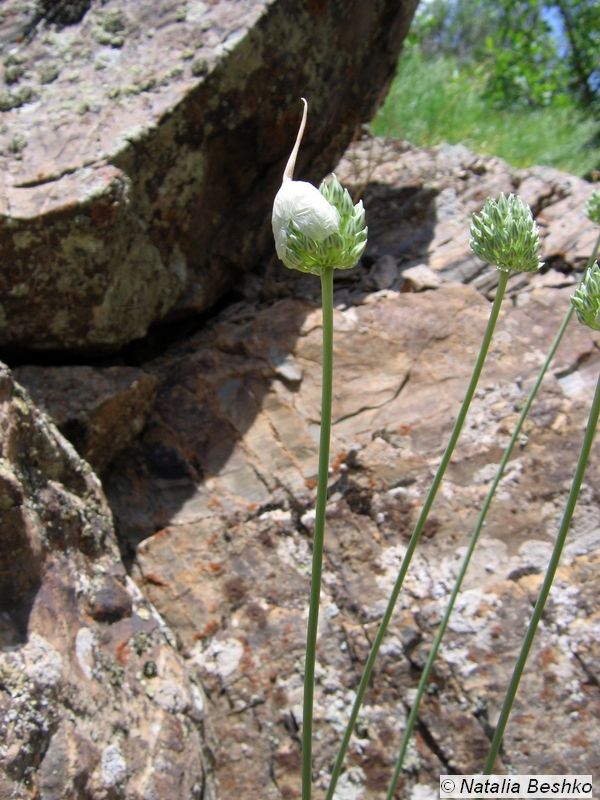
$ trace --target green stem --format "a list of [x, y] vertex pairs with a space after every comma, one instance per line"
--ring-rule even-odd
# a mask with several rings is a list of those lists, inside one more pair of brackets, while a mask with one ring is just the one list
[[484, 774], [491, 774], [500, 748], [507, 723], [516, 695], [522, 674], [556, 573], [574, 511], [596, 431], [600, 410], [600, 378], [599, 376], [579, 458], [559, 531], [540, 592], [521, 649], [504, 701], [484, 769]]
[[[439, 626], [419, 682], [416, 695], [407, 720], [398, 758], [388, 789], [386, 800], [391, 800], [399, 779], [410, 740], [416, 722], [421, 701], [458, 595], [460, 593], [467, 570], [497, 488], [503, 476], [510, 457], [540, 386], [551, 363], [574, 313], [574, 307], [570, 304], [527, 399], [499, 465], [494, 479], [487, 494], [471, 536], [463, 561], [441, 622]], [[594, 263], [600, 244], [600, 235], [599, 235], [587, 264], [586, 270]]]
[[595, 246], [589, 259], [586, 266], [586, 270], [584, 272], [591, 267], [594, 263], [600, 247], [600, 233], [596, 240]]
[[324, 538], [329, 462], [332, 396], [333, 352], [333, 268], [324, 268], [321, 274], [323, 333], [322, 394], [317, 496], [313, 551], [305, 665], [302, 736], [302, 800], [310, 800], [312, 787], [312, 740], [315, 668]]
[[326, 800], [332, 800], [337, 783], [362, 702], [364, 698], [379, 650], [392, 617], [403, 582], [429, 513], [461, 432], [471, 402], [474, 395], [489, 348], [510, 273], [499, 272], [499, 280], [496, 294], [475, 366], [466, 393], [447, 446], [410, 539], [384, 614], [373, 642], [359, 685], [353, 706], [333, 769], [329, 787], [326, 796]]
[[408, 717], [399, 754], [389, 786], [386, 800], [391, 800], [399, 779], [410, 740], [416, 721], [421, 700], [443, 637], [474, 551], [495, 493], [504, 473], [505, 469], [543, 379], [556, 352], [574, 312], [573, 306], [569, 303], [569, 307], [523, 408], [510, 440], [506, 448], [475, 525], [459, 572], [442, 620], [439, 626], [420, 680], [415, 698]]

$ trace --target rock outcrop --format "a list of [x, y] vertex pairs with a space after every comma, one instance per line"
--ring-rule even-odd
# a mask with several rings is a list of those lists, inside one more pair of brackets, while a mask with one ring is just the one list
[[[372, 800], [384, 796], [406, 714], [469, 535], [527, 393], [569, 303], [577, 269], [589, 255], [598, 232], [582, 214], [591, 186], [546, 167], [516, 172], [497, 159], [478, 158], [461, 147], [424, 151], [368, 139], [351, 147], [336, 173], [364, 192], [371, 240], [362, 266], [336, 280], [334, 425], [317, 695], [316, 796], [321, 799], [358, 678], [403, 553], [466, 386], [489, 311], [497, 273], [474, 258], [468, 247], [468, 219], [490, 193], [522, 191], [539, 216], [546, 267], [541, 274], [513, 278], [477, 397], [407, 582], [352, 744], [339, 796]], [[145, 433], [109, 470], [105, 485], [123, 537], [133, 554], [132, 576], [180, 636], [190, 670], [208, 691], [216, 741], [215, 772], [221, 798], [243, 796], [263, 800], [299, 797], [299, 746], [306, 601], [308, 594], [320, 395], [320, 321], [318, 280], [281, 269], [247, 285], [257, 300], [234, 305], [199, 333], [145, 366], [162, 381]], [[479, 772], [561, 517], [600, 363], [598, 336], [572, 322], [499, 490], [431, 684], [398, 797], [435, 797], [439, 772]], [[598, 509], [599, 462], [596, 456], [589, 468], [565, 557], [505, 741], [503, 765], [518, 772], [597, 772], [600, 762], [592, 743], [598, 735], [597, 603], [593, 601], [600, 548]]]
[[96, 476], [1, 364], [0, 371], [0, 757], [0, 797], [5, 798], [93, 798], [97, 800], [127, 796], [133, 799], [211, 797], [204, 764], [205, 737], [203, 731], [204, 700], [200, 686], [190, 681], [187, 669], [176, 651], [174, 635], [124, 571], [116, 543], [111, 514]]
[[[216, 771], [221, 797], [297, 798], [302, 668], [316, 471], [319, 392], [320, 312], [309, 301], [281, 300], [242, 321], [241, 309], [159, 365], [165, 380], [145, 433], [133, 451], [115, 462], [106, 482], [122, 535], [136, 548], [132, 576], [181, 637], [189, 666], [208, 692], [217, 742]], [[488, 313], [488, 302], [473, 288], [454, 284], [424, 293], [378, 292], [357, 305], [339, 305], [335, 315], [336, 382], [322, 627], [319, 652], [316, 765], [323, 787], [368, 647], [467, 382]], [[597, 340], [574, 324], [503, 480], [425, 706], [403, 794], [419, 782], [434, 786], [439, 771], [477, 772], [482, 764], [500, 702], [564, 506], [599, 363]], [[476, 402], [404, 592], [352, 746], [345, 780], [358, 798], [382, 798], [408, 704], [476, 516], [526, 394], [567, 305], [569, 290], [543, 288], [524, 293], [521, 306], [505, 309]], [[520, 771], [594, 772], [600, 764], [586, 742], [600, 733], [596, 723], [600, 702], [593, 656], [597, 607], [584, 600], [577, 575], [593, 575], [600, 547], [597, 511], [600, 469], [596, 458], [589, 471], [554, 602], [539, 639], [505, 749], [505, 765]]]
[[306, 3], [294, 0], [229, 0], [222, 2], [160, 0], [149, 5], [130, 0], [49, 3], [8, 1], [1, 10], [0, 39], [5, 54], [0, 106], [4, 118], [0, 134], [0, 297], [0, 346], [14, 350], [110, 351], [142, 336], [157, 320], [207, 309], [270, 249], [269, 211], [298, 122], [301, 95], [310, 99], [311, 115], [298, 172], [320, 178], [336, 164], [360, 122], [368, 121], [393, 70], [417, 0], [348, 0], [343, 9], [333, 0]]
[[[101, 718], [135, 719], [134, 701], [160, 705], [160, 680], [181, 687], [166, 696], [192, 698], [168, 710], [188, 734], [178, 765], [201, 740], [194, 739], [199, 691], [205, 693], [202, 722], [210, 732], [211, 761], [205, 768], [215, 800], [290, 800], [299, 796], [302, 673], [315, 487], [320, 393], [320, 323], [318, 280], [267, 266], [264, 276], [248, 275], [238, 288], [243, 297], [192, 333], [131, 366], [18, 368], [44, 407], [61, 413], [64, 432], [76, 430], [82, 450], [110, 420], [103, 403], [72, 387], [69, 403], [60, 403], [61, 386], [75, 387], [82, 376], [103, 390], [120, 432], [143, 411], [145, 430], [103, 468], [103, 478], [129, 574], [105, 551], [106, 570], [131, 599], [131, 612], [122, 592], [118, 620], [109, 619], [91, 591], [97, 556], [61, 548], [62, 584], [77, 587], [78, 610], [69, 612], [69, 629], [92, 628], [94, 648], [79, 645], [83, 665], [100, 671], [117, 661], [123, 683], [91, 697], [88, 708], [112, 698]], [[338, 796], [347, 800], [378, 800], [385, 795], [404, 721], [470, 532], [523, 402], [566, 309], [570, 293], [598, 233], [581, 212], [592, 188], [583, 181], [546, 168], [518, 171], [455, 146], [425, 151], [366, 138], [352, 146], [335, 172], [365, 199], [371, 234], [364, 262], [336, 279], [334, 421], [316, 700], [315, 799], [320, 800], [368, 649], [463, 393], [486, 321], [497, 275], [470, 254], [468, 220], [488, 194], [518, 190], [533, 206], [541, 227], [544, 271], [512, 279], [478, 393], [409, 574], [352, 741]], [[479, 772], [560, 521], [600, 364], [600, 337], [572, 322], [548, 375], [498, 491], [422, 708], [397, 798], [435, 799], [440, 772]], [[600, 703], [598, 662], [599, 463], [596, 445], [558, 576], [506, 735], [501, 767], [519, 772], [597, 774]], [[46, 638], [72, 670], [72, 648], [31, 624], [43, 608], [26, 600], [39, 584], [23, 579], [21, 610], [7, 609], [9, 647], [0, 658], [27, 670], [36, 659], [37, 635]], [[116, 652], [139, 608], [156, 609], [181, 647], [154, 676], [155, 655], [137, 654], [135, 632], [122, 665]], [[130, 782], [147, 774], [124, 749], [134, 737], [118, 727], [118, 745]], [[114, 763], [111, 749], [88, 779], [94, 799], [112, 796], [101, 783], [102, 763]], [[192, 758], [180, 774], [192, 786], [201, 767]], [[24, 764], [37, 781], [43, 770], [19, 753], [10, 764]], [[190, 794], [156, 787], [157, 800]], [[106, 737], [93, 753], [103, 752], [115, 743]], [[136, 385], [147, 386], [148, 396], [130, 395]], [[19, 620], [28, 613], [30, 636]], [[81, 713], [84, 740], [89, 717]], [[21, 741], [12, 728], [6, 742]]]

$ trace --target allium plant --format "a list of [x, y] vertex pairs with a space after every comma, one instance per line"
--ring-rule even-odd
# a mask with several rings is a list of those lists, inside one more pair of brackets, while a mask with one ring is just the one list
[[[312, 726], [317, 629], [322, 565], [331, 418], [332, 360], [333, 268], [352, 268], [363, 253], [367, 235], [362, 204], [353, 205], [350, 197], [333, 176], [322, 183], [318, 190], [310, 184], [292, 179], [293, 171], [306, 120], [306, 101], [297, 139], [286, 168], [282, 186], [275, 199], [273, 214], [273, 228], [278, 255], [287, 267], [319, 275], [321, 279], [323, 304], [323, 386], [317, 498], [305, 673], [302, 745], [302, 799], [310, 800], [312, 785]], [[539, 234], [530, 209], [516, 195], [502, 195], [496, 200], [488, 199], [480, 213], [472, 217], [470, 244], [473, 252], [499, 269], [497, 291], [471, 379], [447, 446], [410, 539], [385, 612], [372, 645], [333, 769], [325, 800], [333, 800], [337, 782], [380, 647], [392, 617], [405, 576], [460, 434], [484, 364], [509, 277], [516, 272], [539, 270], [542, 264], [539, 259]], [[491, 503], [536, 394], [574, 312], [582, 323], [600, 331], [600, 268], [594, 262], [600, 243], [600, 235], [582, 281], [572, 298], [572, 303], [562, 323], [521, 413], [473, 530], [461, 568], [427, 660], [406, 725], [399, 755], [386, 796], [388, 800], [393, 798], [421, 701], [431, 670]], [[579, 460], [555, 547], [507, 693], [484, 769], [489, 774], [493, 769], [521, 676], [554, 578], [589, 456], [600, 410], [600, 379], [596, 390]], [[591, 220], [600, 224], [600, 192], [594, 192], [584, 211]]]
[[592, 194], [585, 207], [585, 213], [591, 221], [599, 225], [600, 225], [600, 190], [595, 190]]
[[[600, 243], [600, 235], [596, 242], [580, 287], [576, 290], [571, 300], [571, 304], [561, 324], [524, 405], [485, 499], [473, 530], [460, 568], [443, 616], [435, 636], [417, 688], [416, 696], [408, 716], [396, 764], [388, 790], [387, 799], [391, 798], [399, 779], [418, 714], [419, 707], [444, 635], [473, 554], [497, 489], [543, 379], [554, 357], [575, 310], [581, 321], [588, 320], [588, 325], [593, 328], [600, 318], [600, 271], [594, 262]], [[508, 716], [508, 712], [503, 724], [499, 724], [497, 731], [498, 748]], [[481, 229], [480, 217], [475, 216], [473, 227], [477, 228], [478, 236]], [[495, 756], [494, 747], [490, 756], [491, 762], [489, 766], [491, 770]], [[532, 264], [536, 258], [534, 253], [529, 260]], [[481, 242], [481, 248], [485, 247], [485, 242]]]
[[580, 322], [594, 330], [600, 331], [600, 268], [596, 261], [587, 271], [583, 278], [581, 283], [572, 296], [571, 301]]
[[[447, 446], [430, 488], [410, 539], [383, 617], [376, 634], [358, 687], [356, 696], [333, 769], [326, 800], [332, 800], [344, 760], [380, 647], [392, 617], [405, 577], [430, 511], [457, 443], [481, 374], [491, 341], [508, 281], [512, 274], [523, 271], [533, 271], [540, 268], [538, 231], [530, 210], [518, 197], [500, 195], [498, 200], [488, 199], [479, 215], [475, 215], [472, 220], [470, 245], [475, 253], [497, 267], [499, 271], [498, 284], [490, 315], [470, 381]], [[408, 739], [407, 737], [388, 792], [388, 800], [392, 797], [400, 772]], [[414, 703], [410, 726], [414, 725], [418, 703]]]
[[[485, 774], [492, 774], [520, 682], [556, 573], [573, 516], [597, 428], [600, 411], [600, 375], [599, 375], [578, 460], [555, 544], [521, 649], [502, 706], [484, 769]], [[588, 269], [571, 299], [571, 303], [576, 312], [580, 322], [594, 330], [600, 330], [600, 270], [595, 262]], [[587, 206], [588, 216], [595, 221]], [[597, 240], [594, 255], [598, 248]]]
[[323, 181], [318, 189], [308, 182], [293, 181], [293, 171], [307, 119], [307, 103], [303, 98], [304, 110], [295, 144], [284, 172], [282, 185], [274, 200], [272, 222], [277, 254], [286, 267], [317, 275], [321, 278], [323, 327], [322, 396], [317, 493], [305, 666], [302, 735], [302, 800], [310, 800], [312, 789], [312, 734], [317, 634], [322, 570], [330, 441], [333, 368], [333, 269], [348, 269], [355, 266], [364, 251], [367, 239], [364, 210], [361, 202], [354, 205], [347, 190], [343, 189], [333, 174]]
[[472, 217], [470, 247], [477, 256], [506, 273], [529, 271], [537, 271], [542, 265], [539, 260], [539, 234], [530, 209], [520, 198], [512, 194], [508, 195], [501, 194], [497, 201], [488, 198], [481, 212]]

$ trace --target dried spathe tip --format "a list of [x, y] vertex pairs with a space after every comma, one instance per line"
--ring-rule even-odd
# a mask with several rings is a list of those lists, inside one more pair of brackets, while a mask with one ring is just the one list
[[600, 268], [596, 262], [586, 272], [580, 284], [571, 297], [571, 302], [577, 314], [580, 323], [596, 331], [600, 331]]
[[537, 271], [543, 264], [539, 259], [539, 237], [538, 230], [530, 209], [520, 198], [512, 194], [506, 196], [502, 193], [497, 200], [487, 199], [480, 214], [472, 215], [470, 247], [477, 256], [505, 272]]
[[295, 167], [296, 160], [305, 129], [307, 118], [307, 109], [308, 105], [305, 98], [301, 98], [303, 105], [303, 114], [294, 146], [291, 153], [285, 168], [283, 176], [284, 181], [293, 179], [293, 174]]

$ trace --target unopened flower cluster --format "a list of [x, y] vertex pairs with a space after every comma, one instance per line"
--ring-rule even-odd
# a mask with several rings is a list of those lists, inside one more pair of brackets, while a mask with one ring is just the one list
[[585, 206], [585, 215], [593, 222], [600, 225], [600, 190], [595, 190]]
[[539, 259], [539, 237], [538, 230], [530, 209], [520, 198], [512, 194], [508, 195], [501, 194], [497, 200], [487, 199], [481, 212], [472, 217], [470, 246], [474, 253], [483, 260], [495, 266], [501, 271], [510, 272], [537, 271], [542, 265]]
[[580, 284], [571, 297], [571, 302], [574, 307], [580, 322], [594, 330], [600, 331], [600, 268], [596, 262], [586, 272]]
[[286, 267], [319, 275], [324, 268], [348, 269], [356, 265], [364, 251], [367, 239], [367, 229], [365, 223], [365, 214], [362, 201], [354, 205], [348, 191], [342, 187], [333, 173], [320, 184], [319, 192], [331, 209], [322, 216], [327, 220], [334, 218], [336, 227], [324, 238], [316, 237], [304, 221], [304, 216], [297, 211], [287, 220], [284, 248], [277, 253]]
[[319, 189], [307, 182], [293, 180], [293, 172], [307, 117], [307, 102], [303, 100], [304, 110], [295, 144], [285, 169], [281, 187], [274, 200], [272, 219], [272, 224], [277, 254], [286, 267], [304, 272], [321, 275], [326, 268], [349, 269], [357, 263], [364, 251], [367, 239], [364, 208], [360, 200], [355, 206], [349, 194], [340, 184], [335, 175], [331, 175], [322, 182]]

